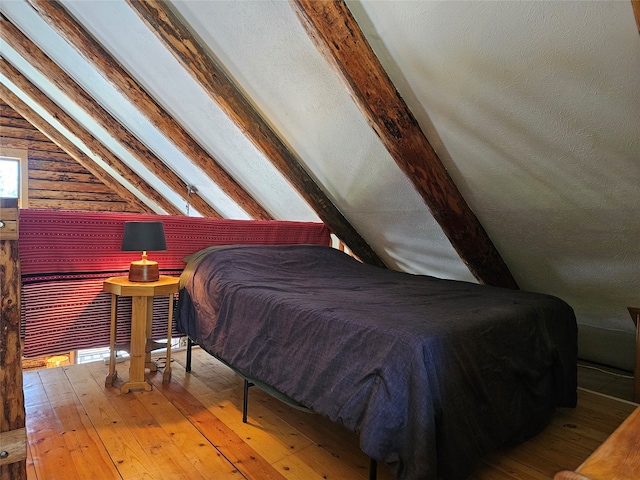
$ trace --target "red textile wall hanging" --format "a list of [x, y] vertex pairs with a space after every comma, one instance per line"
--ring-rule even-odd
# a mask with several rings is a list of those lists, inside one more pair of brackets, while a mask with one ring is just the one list
[[[149, 258], [158, 262], [161, 275], [179, 276], [184, 266], [183, 257], [212, 245], [247, 244], [330, 244], [330, 232], [324, 224], [309, 222], [228, 220], [179, 216], [38, 210], [20, 210], [19, 225], [19, 245], [22, 280], [22, 333], [25, 340], [23, 354], [27, 357], [56, 354], [73, 350], [109, 346], [110, 294], [102, 292], [102, 281], [109, 277], [127, 275], [130, 261], [140, 259], [140, 253], [124, 252], [120, 250], [125, 221], [163, 221], [167, 245], [167, 251], [149, 252]], [[118, 303], [118, 344], [127, 341], [130, 334], [130, 298], [121, 298]], [[160, 339], [166, 336], [167, 299], [157, 298], [154, 303], [153, 337]]]

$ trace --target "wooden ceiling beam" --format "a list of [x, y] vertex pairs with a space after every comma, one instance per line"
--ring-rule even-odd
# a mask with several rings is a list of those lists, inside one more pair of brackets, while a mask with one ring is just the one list
[[453, 246], [476, 279], [481, 283], [512, 288], [518, 288], [515, 280], [486, 232], [462, 196], [421, 129], [417, 121], [391, 81], [344, 1], [290, 0], [292, 6], [308, 34], [321, 53], [344, 81], [356, 103], [395, 161], [413, 183]]
[[219, 165], [217, 161], [198, 144], [185, 129], [128, 74], [122, 67], [66, 10], [58, 0], [26, 0], [47, 24], [63, 38], [89, 63], [126, 98], [139, 109], [164, 136], [168, 139], [205, 173], [234, 201], [253, 218], [265, 220], [273, 219], [271, 215], [237, 182]]
[[383, 262], [368, 244], [348, 221], [304, 168], [297, 157], [263, 118], [224, 71], [203, 48], [188, 29], [169, 8], [165, 2], [152, 0], [139, 1], [127, 0], [132, 7], [184, 67], [228, 116], [254, 144], [275, 166], [316, 212], [321, 219], [362, 261], [379, 266], [385, 266]]
[[38, 47], [7, 19], [0, 13], [0, 37], [35, 69], [50, 81], [84, 111], [113, 138], [118, 140], [122, 147], [138, 161], [201, 214], [208, 217], [221, 218], [220, 214], [200, 196], [194, 193], [188, 194], [189, 186], [177, 175], [165, 166], [161, 160], [100, 105]]
[[[125, 165], [79, 124], [63, 111], [15, 68], [4, 59], [0, 57], [0, 73], [50, 115], [55, 118], [107, 164], [142, 193], [170, 214], [182, 214], [179, 210], [158, 193], [134, 172]], [[54, 143], [68, 154], [126, 201], [149, 213], [153, 213], [150, 208], [87, 155], [78, 147], [39, 115], [4, 84], [0, 84], [0, 97], [17, 112]]]
[[640, 32], [640, 0], [631, 0], [632, 7], [639, 34]]

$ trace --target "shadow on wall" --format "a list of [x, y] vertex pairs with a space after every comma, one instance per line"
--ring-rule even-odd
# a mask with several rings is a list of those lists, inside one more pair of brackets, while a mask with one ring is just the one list
[[506, 229], [503, 224], [494, 226], [501, 231], [500, 240], [504, 246], [505, 259], [522, 289], [555, 295], [563, 299], [574, 308], [579, 323], [579, 356], [587, 360], [632, 371], [635, 357], [635, 330], [633, 322], [627, 310], [627, 306], [640, 306], [640, 279], [637, 274], [640, 263], [640, 253], [637, 240], [640, 236], [640, 223], [631, 220], [637, 215], [631, 209], [622, 212], [616, 208], [585, 206], [579, 208], [574, 205], [559, 205], [553, 210], [543, 209], [535, 210], [533, 205], [522, 205], [522, 210], [503, 212], [502, 220], [510, 226]]

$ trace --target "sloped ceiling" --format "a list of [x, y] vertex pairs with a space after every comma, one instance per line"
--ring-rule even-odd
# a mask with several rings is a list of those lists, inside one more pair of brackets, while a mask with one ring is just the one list
[[[633, 365], [633, 325], [625, 307], [640, 304], [640, 88], [640, 38], [630, 0], [608, 1], [350, 1], [345, 3], [399, 93], [521, 288], [560, 296], [575, 308], [580, 325], [581, 356], [630, 369]], [[167, 2], [167, 6], [231, 79], [328, 198], [387, 266], [399, 270], [467, 281], [477, 281], [439, 225], [409, 177], [400, 168], [357, 105], [341, 77], [314, 44], [288, 1], [189, 1]], [[205, 152], [273, 219], [319, 221], [318, 212], [187, 71], [125, 0], [64, 1], [62, 5], [140, 85]], [[140, 144], [147, 167], [122, 146], [123, 138], [96, 121], [70, 96], [30, 65], [5, 39], [0, 45], [2, 57], [178, 211], [187, 214], [186, 197], [201, 199], [201, 207], [228, 218], [256, 218], [256, 208], [236, 200], [205, 167], [209, 164], [186, 154], [178, 134], [167, 135], [87, 59], [82, 56], [24, 0], [2, 0], [1, 13], [73, 79]], [[105, 159], [76, 137], [80, 128], [65, 127], [4, 73], [0, 82], [103, 167]], [[108, 170], [158, 213], [168, 212], [107, 165]], [[189, 215], [211, 214], [191, 203]]]

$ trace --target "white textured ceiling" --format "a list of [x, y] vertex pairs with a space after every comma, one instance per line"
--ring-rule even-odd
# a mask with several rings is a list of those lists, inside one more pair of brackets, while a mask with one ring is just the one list
[[[640, 305], [640, 72], [640, 40], [629, 0], [609, 1], [352, 1], [346, 2], [390, 76], [471, 207], [484, 226], [522, 288], [557, 295], [573, 305], [584, 333], [595, 327], [624, 340], [613, 349], [598, 352], [598, 341], [581, 337], [581, 350], [593, 359], [631, 368], [633, 360], [633, 326], [625, 306]], [[316, 50], [286, 1], [173, 1], [173, 7], [291, 149], [351, 223], [391, 267], [410, 272], [474, 281], [405, 175], [398, 168], [358, 110], [340, 80]], [[317, 220], [316, 214], [198, 86], [124, 1], [63, 1], [64, 5], [105, 47], [276, 219]], [[247, 218], [246, 214], [227, 197], [61, 39], [21, 0], [2, 0], [1, 11], [178, 174], [228, 218]], [[15, 53], [2, 43], [2, 55], [40, 86], [61, 106], [99, 136], [96, 128], [62, 95], [13, 57]], [[137, 168], [131, 159], [121, 153], [122, 160]]]

